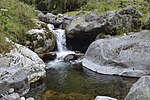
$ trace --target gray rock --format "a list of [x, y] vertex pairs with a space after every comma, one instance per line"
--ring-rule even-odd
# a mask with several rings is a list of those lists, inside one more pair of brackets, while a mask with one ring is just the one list
[[9, 91], [9, 93], [13, 93], [14, 92], [14, 88], [10, 88]]
[[[66, 27], [66, 33], [69, 38], [71, 38], [80, 37], [80, 38], [85, 36], [86, 35], [91, 34], [95, 34], [90, 31], [98, 31], [97, 29], [103, 28], [102, 27], [103, 23], [97, 23], [97, 22], [99, 19], [100, 15], [95, 13], [91, 13], [85, 16], [73, 19], [70, 24]], [[98, 34], [100, 32], [99, 30]]]
[[[1, 67], [0, 72], [0, 94], [4, 94], [4, 95], [9, 93], [13, 93], [15, 89], [15, 92], [20, 93], [18, 94], [23, 95], [25, 94], [29, 91], [30, 87], [30, 85], [28, 81], [27, 75], [26, 74], [22, 69], [20, 70], [14, 67], [11, 68], [10, 67], [3, 69]], [[5, 70], [5, 74], [3, 73]]]
[[61, 14], [55, 15], [51, 13], [47, 13], [45, 16], [46, 18], [46, 22], [54, 25], [55, 27], [59, 27], [63, 22], [64, 16]]
[[93, 100], [117, 100], [117, 99], [105, 96], [98, 96]]
[[13, 93], [11, 94], [3, 96], [5, 97], [0, 98], [0, 100], [20, 100], [20, 97], [18, 93]]
[[46, 15], [41, 12], [41, 11], [38, 10], [36, 11], [39, 19], [40, 20], [44, 22], [46, 22]]
[[54, 60], [56, 57], [57, 56], [55, 52], [50, 52], [46, 53], [38, 54], [41, 59], [45, 62], [49, 61], [50, 60]]
[[96, 41], [91, 44], [86, 52], [85, 57], [82, 64], [86, 67], [90, 69], [99, 73], [106, 74], [112, 74], [125, 76], [140, 77], [147, 74], [150, 74], [150, 66], [149, 68], [150, 62], [149, 63], [150, 59], [150, 31], [148, 30], [143, 30], [145, 31], [138, 32], [130, 35], [117, 37], [113, 38], [105, 39], [100, 39]]
[[[5, 73], [7, 77], [7, 73], [9, 76], [9, 73], [14, 73], [21, 69], [27, 74], [27, 77], [29, 81], [29, 83], [34, 82], [45, 76], [46, 72], [45, 74], [45, 64], [38, 56], [38, 55], [29, 49], [23, 46], [18, 44], [14, 44], [14, 49], [12, 49], [10, 53], [2, 54], [3, 56], [0, 57], [1, 60], [0, 65], [0, 74], [1, 72], [0, 78], [2, 78]], [[8, 62], [9, 63], [4, 64], [3, 61], [4, 60]], [[10, 71], [11, 72], [9, 72], [7, 72], [9, 68]]]
[[26, 100], [25, 97], [21, 97], [20, 100]]
[[43, 28], [39, 29], [33, 29], [29, 30], [26, 34], [27, 38], [26, 46], [32, 50], [39, 54], [41, 53], [48, 52], [54, 49], [55, 45], [55, 38], [53, 34], [53, 33], [48, 30], [44, 29], [46, 28]]
[[145, 76], [141, 77], [135, 84], [134, 83], [130, 90], [128, 94], [125, 99], [126, 100], [150, 100], [150, 76]]

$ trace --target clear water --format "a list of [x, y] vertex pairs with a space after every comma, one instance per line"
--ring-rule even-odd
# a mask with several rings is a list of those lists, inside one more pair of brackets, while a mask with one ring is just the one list
[[84, 68], [83, 70], [75, 70], [72, 65], [68, 64], [70, 63], [59, 62], [51, 67], [51, 68], [47, 70], [47, 74], [46, 78], [39, 84], [38, 82], [38, 85], [32, 84], [31, 87], [32, 87], [29, 94], [28, 93], [28, 97], [30, 96], [35, 97], [36, 100], [93, 100], [97, 95], [104, 96], [108, 96], [116, 98], [119, 100], [124, 99], [127, 94], [129, 90], [133, 83], [137, 81], [137, 79], [135, 78], [130, 78], [115, 76], [105, 75], [101, 75], [97, 73], [95, 73], [89, 70]]

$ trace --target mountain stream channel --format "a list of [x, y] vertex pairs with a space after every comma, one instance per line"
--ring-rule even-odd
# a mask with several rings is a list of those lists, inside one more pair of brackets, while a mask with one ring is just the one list
[[43, 79], [33, 84], [31, 84], [31, 88], [29, 92], [26, 96], [27, 97], [33, 97], [37, 100], [93, 100], [97, 96], [107, 96], [117, 98], [118, 100], [122, 100], [127, 94], [132, 85], [137, 81], [137, 78], [131, 78], [118, 76], [106, 75], [99, 74], [91, 71], [83, 67], [83, 69], [79, 70], [75, 69], [73, 64], [69, 62], [64, 62], [63, 59], [66, 55], [71, 54], [75, 54], [75, 52], [73, 51], [68, 50], [66, 46], [66, 41], [65, 30], [59, 29], [55, 29], [53, 25], [49, 24], [48, 25], [49, 29], [55, 34], [57, 41], [57, 50], [56, 55], [57, 53], [57, 58], [53, 61], [48, 62], [47, 64], [46, 73], [46, 77]]

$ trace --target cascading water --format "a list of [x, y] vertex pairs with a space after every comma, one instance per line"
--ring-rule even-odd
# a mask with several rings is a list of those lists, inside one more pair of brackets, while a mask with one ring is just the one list
[[64, 57], [68, 55], [69, 54], [75, 54], [75, 52], [71, 51], [68, 50], [66, 46], [66, 39], [65, 30], [60, 29], [56, 29], [55, 31], [54, 25], [50, 24], [47, 25], [49, 29], [50, 30], [55, 34], [57, 45], [57, 53], [56, 51], [57, 57], [54, 62], [58, 62], [63, 61]]

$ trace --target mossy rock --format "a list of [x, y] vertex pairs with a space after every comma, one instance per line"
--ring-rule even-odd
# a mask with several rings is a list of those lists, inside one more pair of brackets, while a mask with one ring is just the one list
[[39, 54], [51, 51], [55, 48], [55, 44], [57, 42], [55, 42], [56, 40], [53, 33], [49, 30], [46, 28], [43, 28], [39, 29], [33, 29], [28, 31], [26, 35], [27, 38], [26, 45], [28, 47], [32, 50]]

